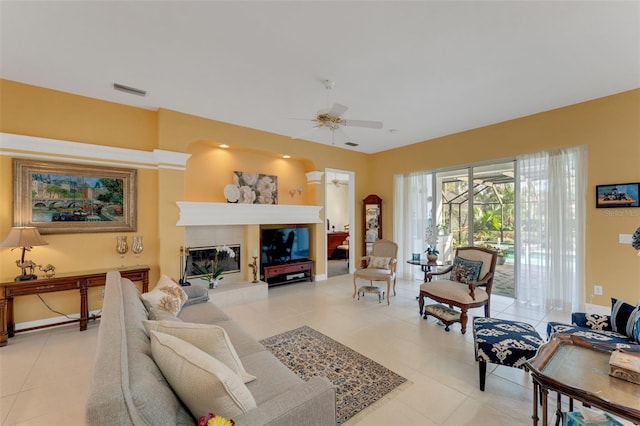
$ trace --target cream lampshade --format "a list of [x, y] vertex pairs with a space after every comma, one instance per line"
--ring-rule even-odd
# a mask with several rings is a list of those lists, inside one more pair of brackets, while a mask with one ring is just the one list
[[36, 265], [31, 261], [25, 261], [25, 252], [30, 251], [33, 246], [37, 246], [48, 245], [48, 243], [44, 240], [35, 227], [13, 227], [6, 238], [0, 245], [2, 247], [22, 248], [22, 253], [20, 261], [16, 261], [17, 266], [22, 269], [22, 274], [16, 277], [14, 281], [24, 281], [37, 279], [37, 276], [33, 272]]

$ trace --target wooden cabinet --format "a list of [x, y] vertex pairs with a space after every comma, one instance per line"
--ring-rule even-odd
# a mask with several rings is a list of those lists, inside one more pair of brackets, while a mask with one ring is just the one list
[[293, 263], [269, 266], [264, 266], [264, 280], [270, 287], [275, 285], [284, 284], [308, 280], [313, 281], [312, 269], [313, 261], [309, 260], [310, 261], [301, 261]]
[[370, 255], [373, 242], [379, 239], [382, 239], [382, 199], [376, 195], [372, 194], [363, 199], [363, 255]]
[[334, 255], [334, 250], [340, 245], [342, 245], [345, 240], [349, 237], [349, 232], [332, 232], [327, 234], [327, 256], [330, 260]]
[[[0, 347], [7, 345], [8, 338], [14, 336], [15, 330], [13, 298], [28, 295], [34, 295], [71, 290], [79, 290], [80, 300], [80, 317], [59, 323], [20, 330], [25, 331], [74, 322], [79, 322], [81, 331], [86, 330], [89, 318], [88, 303], [88, 288], [105, 285], [107, 270], [96, 271], [63, 275], [54, 278], [29, 281], [12, 282], [0, 283]], [[135, 282], [142, 282], [142, 292], [148, 292], [148, 286], [149, 266], [137, 266], [136, 267], [119, 269], [121, 276]]]

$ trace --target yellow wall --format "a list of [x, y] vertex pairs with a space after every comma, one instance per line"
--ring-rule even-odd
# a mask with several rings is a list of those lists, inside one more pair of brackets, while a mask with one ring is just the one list
[[[372, 186], [384, 200], [392, 200], [394, 174], [420, 170], [433, 170], [495, 159], [514, 157], [518, 155], [580, 145], [588, 145], [588, 157], [586, 268], [586, 293], [588, 303], [594, 286], [598, 284], [604, 287], [604, 296], [594, 296], [593, 304], [608, 305], [611, 296], [634, 302], [640, 300], [640, 260], [629, 244], [618, 244], [618, 234], [632, 234], [640, 225], [640, 208], [595, 209], [595, 185], [617, 183], [640, 182], [640, 89], [619, 94], [477, 129], [375, 154], [370, 161], [370, 170], [377, 170], [370, 177]], [[386, 208], [383, 217], [383, 229], [388, 236], [393, 228], [392, 208]]]
[[[625, 212], [625, 216], [611, 216], [601, 209], [595, 210], [594, 185], [605, 183], [639, 181], [640, 137], [640, 89], [372, 155], [363, 154], [219, 122], [165, 109], [149, 111], [0, 79], [0, 131], [4, 132], [150, 151], [158, 149], [192, 154], [185, 172], [163, 169], [138, 171], [138, 233], [146, 240], [141, 262], [152, 266], [151, 288], [161, 272], [175, 277], [179, 275], [177, 257], [184, 240], [183, 228], [175, 226], [179, 213], [175, 201], [224, 201], [221, 188], [230, 181], [232, 170], [254, 171], [278, 175], [280, 186], [280, 203], [324, 205], [324, 185], [305, 185], [304, 197], [290, 198], [288, 185], [297, 185], [308, 171], [329, 168], [351, 170], [356, 173], [356, 223], [353, 228], [354, 241], [361, 241], [362, 199], [372, 192], [383, 198], [384, 237], [393, 238], [392, 175], [398, 173], [434, 169], [514, 156], [523, 153], [584, 144], [589, 146], [589, 194], [587, 218], [587, 296], [595, 283], [604, 285], [605, 295], [592, 301], [606, 306], [611, 295], [630, 301], [640, 299], [640, 262], [630, 246], [617, 244], [618, 233], [632, 233], [640, 224], [639, 209], [616, 209]], [[62, 272], [120, 266], [120, 261], [115, 252], [115, 233], [46, 235], [50, 245], [34, 249], [31, 258], [39, 263], [52, 263]], [[0, 157], [0, 238], [4, 238], [11, 226], [12, 194], [11, 159], [4, 155]], [[16, 299], [16, 321], [20, 322], [55, 316], [43, 310], [39, 301], [25, 297]], [[0, 280], [9, 282], [19, 272], [14, 263], [18, 252], [0, 249]], [[63, 295], [55, 298], [54, 308], [66, 312], [77, 312], [77, 298]], [[324, 223], [314, 226], [314, 253], [324, 253]], [[246, 227], [248, 243], [258, 237], [257, 227]], [[316, 273], [324, 271], [325, 259], [317, 259]], [[231, 149], [224, 152], [215, 146], [220, 143], [230, 144]], [[286, 162], [278, 157], [286, 153], [294, 158]], [[100, 302], [93, 297], [92, 310]], [[356, 256], [362, 248], [355, 242]], [[131, 255], [127, 263], [135, 263]]]

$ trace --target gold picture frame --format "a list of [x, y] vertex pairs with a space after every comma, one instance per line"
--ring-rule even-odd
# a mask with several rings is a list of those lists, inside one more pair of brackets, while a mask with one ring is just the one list
[[14, 211], [13, 222], [14, 226], [34, 226], [43, 234], [111, 232], [135, 232], [137, 228], [136, 195], [136, 185], [137, 173], [135, 169], [42, 161], [13, 159], [14, 196]]

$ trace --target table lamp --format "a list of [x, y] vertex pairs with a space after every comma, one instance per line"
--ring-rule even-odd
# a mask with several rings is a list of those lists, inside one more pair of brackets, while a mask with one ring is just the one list
[[22, 274], [16, 277], [14, 281], [25, 281], [38, 279], [37, 277], [33, 272], [36, 265], [31, 261], [25, 261], [25, 252], [30, 251], [33, 246], [49, 245], [41, 236], [36, 227], [13, 227], [6, 238], [0, 245], [2, 247], [22, 248], [22, 255], [20, 261], [16, 261], [16, 265], [22, 270]]

